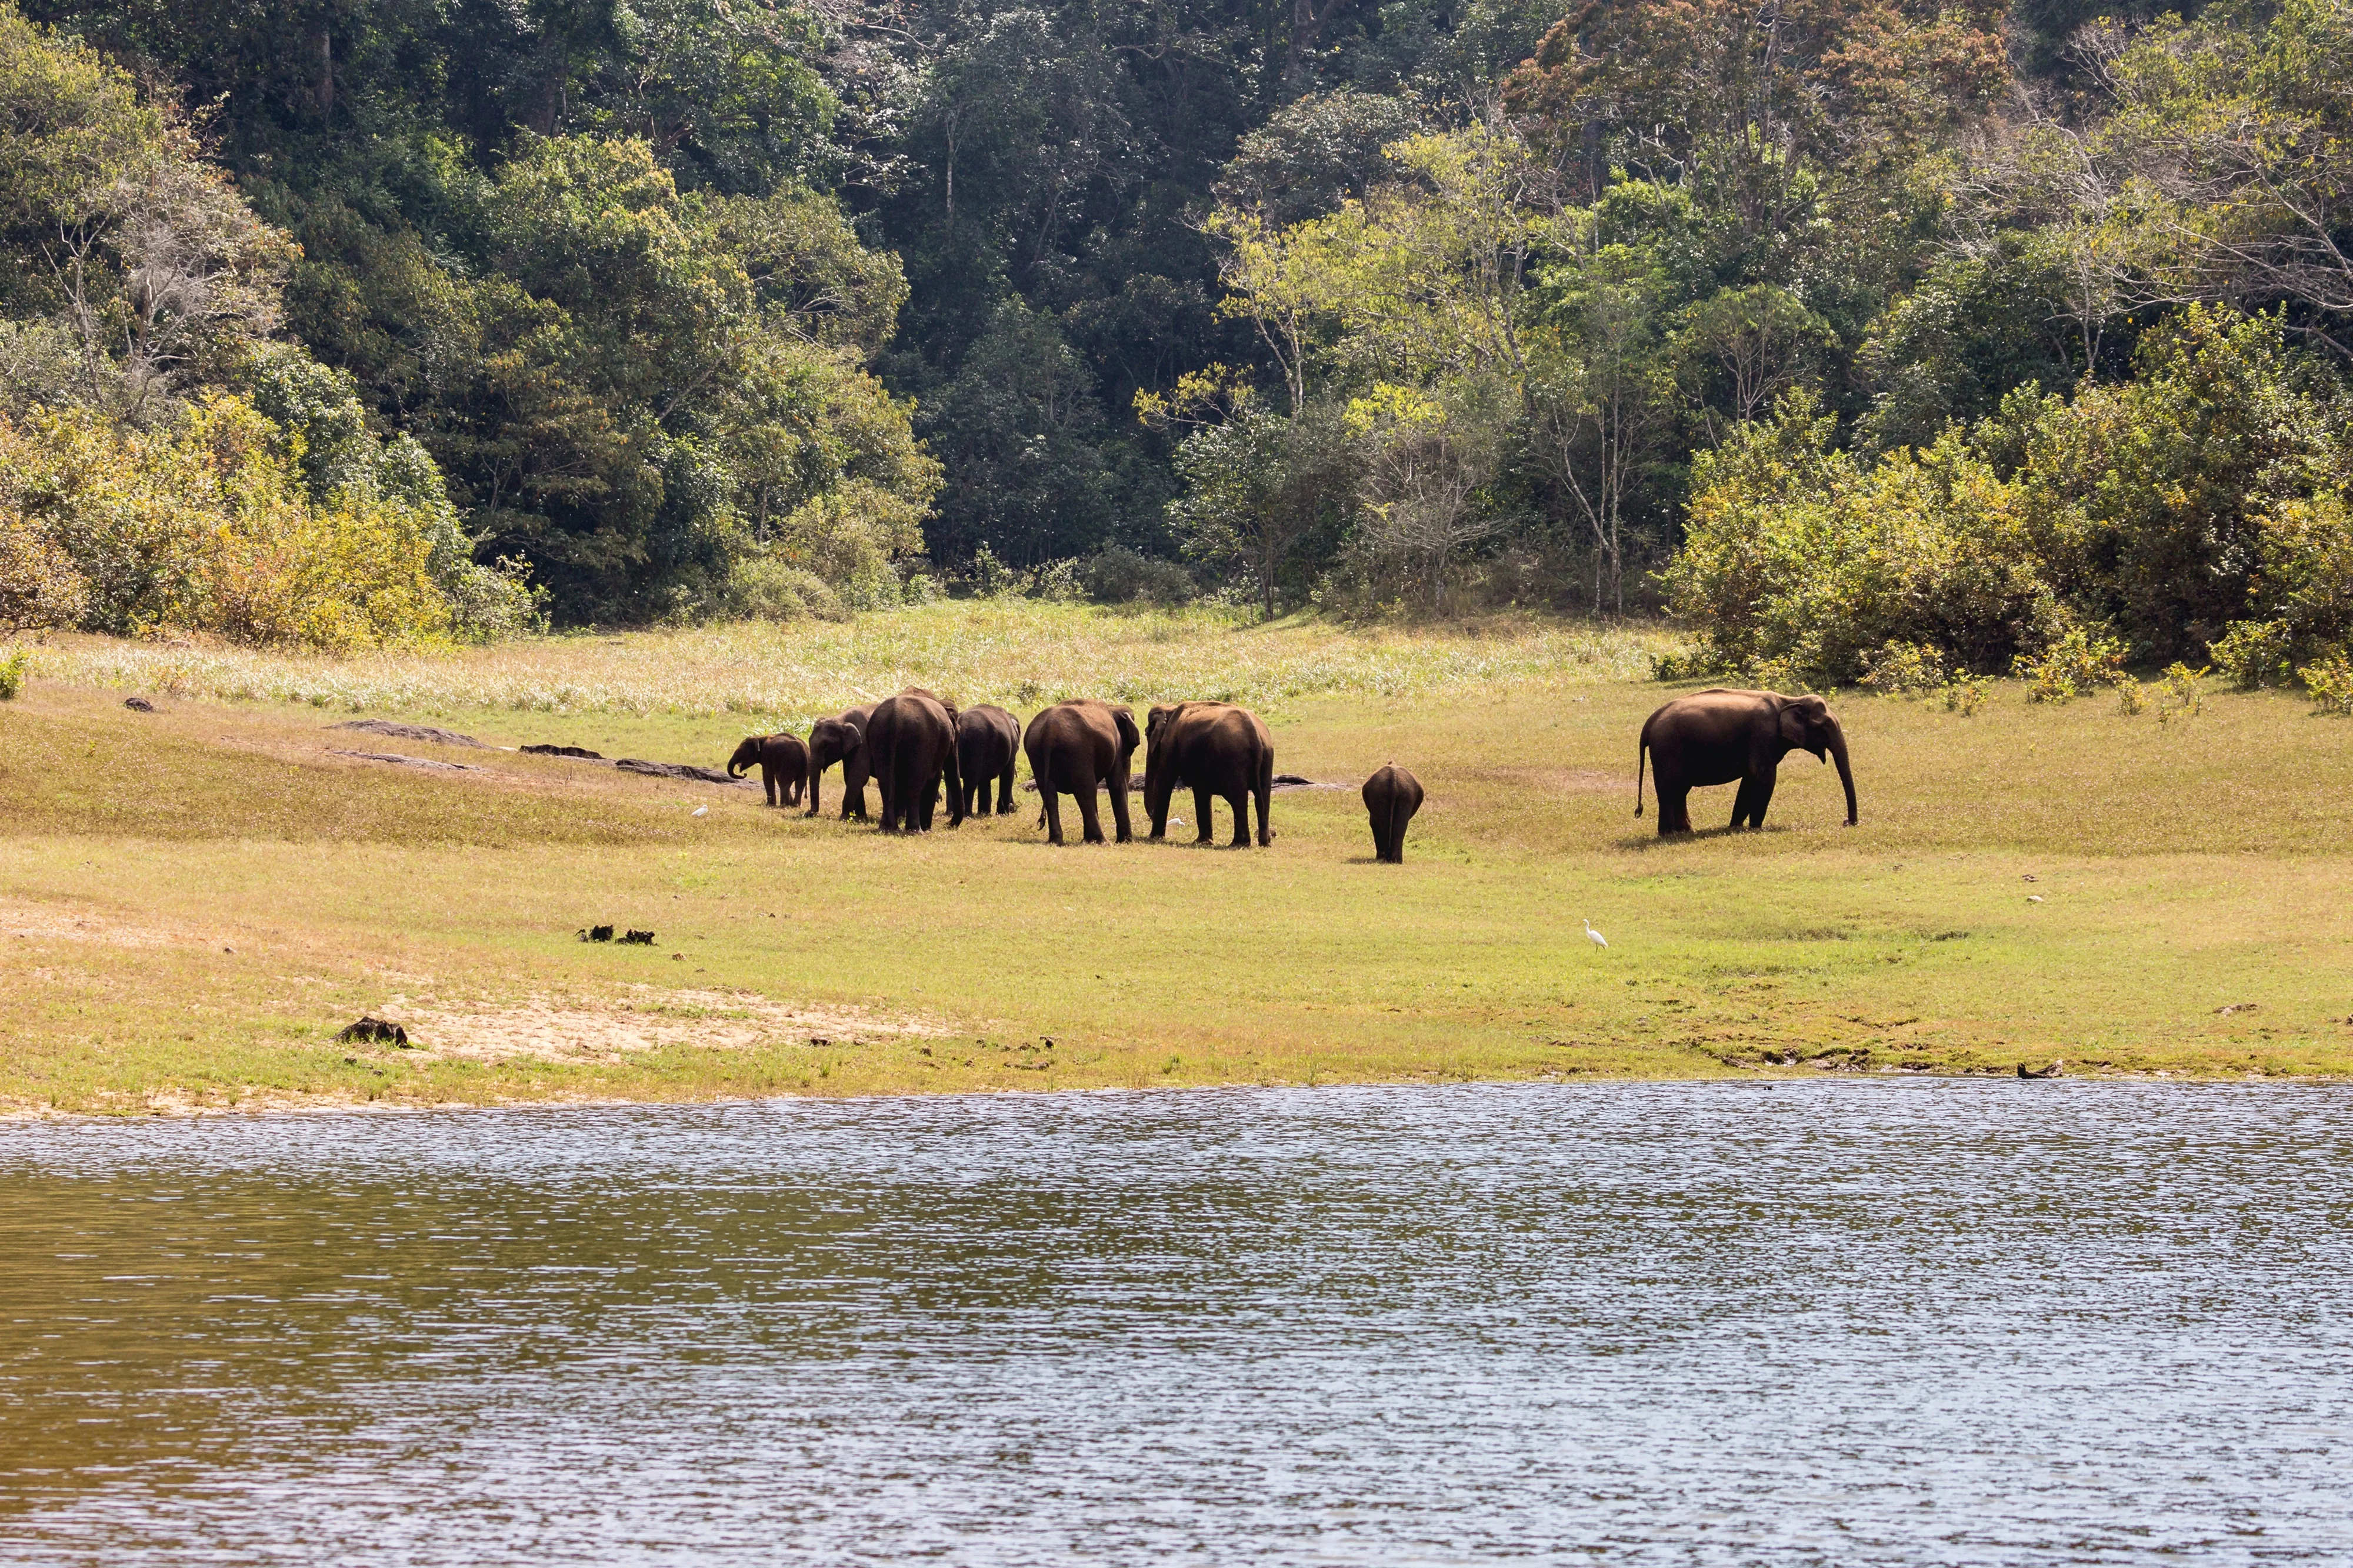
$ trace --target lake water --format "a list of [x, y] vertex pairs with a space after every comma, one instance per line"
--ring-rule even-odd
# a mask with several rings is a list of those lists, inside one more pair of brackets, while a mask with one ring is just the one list
[[2056, 1081], [1249, 1090], [0, 1126], [0, 1558], [9, 1563], [2218, 1563], [2353, 1561], [2353, 1090]]

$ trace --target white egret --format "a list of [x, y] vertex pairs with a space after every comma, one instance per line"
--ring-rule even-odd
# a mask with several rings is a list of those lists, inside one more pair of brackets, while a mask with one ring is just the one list
[[699, 806], [691, 814], [694, 817], [702, 817], [708, 815], [708, 806]]
[[1591, 926], [1589, 918], [1583, 921], [1586, 937], [1596, 946], [1607, 949], [1609, 944], [1605, 937]]

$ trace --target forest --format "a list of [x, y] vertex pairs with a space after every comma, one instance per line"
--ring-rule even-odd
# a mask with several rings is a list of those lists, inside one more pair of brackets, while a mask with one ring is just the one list
[[1910, 689], [2017, 671], [2058, 692], [2172, 663], [2352, 703], [2353, 7], [2339, 0], [2212, 5], [2187, 15], [2063, 0], [1997, 6], [1898, 0], [1148, 0], [995, 7], [965, 0], [32, 0], [0, 22], [0, 632], [171, 630], [328, 647], [558, 627], [838, 616], [952, 593], [1218, 602], [1253, 616], [1448, 616], [1504, 609], [1672, 616], [1693, 640], [1669, 673]]

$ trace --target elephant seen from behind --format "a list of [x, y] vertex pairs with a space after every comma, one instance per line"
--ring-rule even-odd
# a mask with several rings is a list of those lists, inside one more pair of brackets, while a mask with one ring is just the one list
[[981, 704], [960, 711], [955, 720], [956, 756], [963, 794], [962, 810], [965, 816], [989, 815], [991, 782], [996, 785], [995, 813], [1001, 815], [1012, 812], [1017, 762], [1022, 750], [1023, 730], [1013, 715], [998, 706]]
[[1129, 843], [1133, 838], [1129, 801], [1133, 754], [1141, 740], [1130, 708], [1088, 699], [1062, 702], [1032, 716], [1022, 742], [1040, 798], [1050, 844], [1064, 843], [1059, 797], [1067, 794], [1077, 798], [1086, 844], [1103, 843], [1097, 791], [1108, 785], [1118, 843]]
[[965, 816], [955, 744], [955, 710], [927, 690], [913, 687], [874, 706], [864, 730], [869, 765], [881, 796], [882, 832], [930, 832], [943, 782], [950, 803], [950, 826], [959, 826]]
[[1402, 846], [1407, 826], [1424, 802], [1424, 792], [1416, 776], [1390, 763], [1374, 773], [1362, 787], [1362, 797], [1368, 812], [1377, 858], [1382, 863], [1402, 864]]
[[754, 764], [759, 767], [768, 806], [798, 806], [810, 776], [808, 749], [799, 737], [786, 732], [765, 736], [745, 737], [730, 759], [725, 769], [731, 778], [743, 778]]
[[1783, 756], [1799, 748], [1836, 764], [1845, 797], [1847, 827], [1857, 825], [1856, 795], [1843, 731], [1820, 695], [1788, 696], [1760, 690], [1713, 689], [1680, 697], [1653, 711], [1641, 730], [1635, 815], [1641, 816], [1644, 757], [1653, 769], [1660, 837], [1692, 831], [1686, 799], [1690, 789], [1739, 781], [1730, 826], [1761, 829]]
[[1266, 725], [1248, 710], [1224, 702], [1191, 701], [1151, 708], [1146, 727], [1145, 802], [1155, 841], [1165, 837], [1172, 793], [1188, 784], [1195, 796], [1198, 843], [1208, 844], [1212, 838], [1211, 798], [1223, 797], [1235, 816], [1234, 848], [1250, 846], [1249, 803], [1255, 798], [1259, 816], [1258, 845], [1270, 846], [1274, 837], [1269, 815], [1273, 773], [1273, 746]]

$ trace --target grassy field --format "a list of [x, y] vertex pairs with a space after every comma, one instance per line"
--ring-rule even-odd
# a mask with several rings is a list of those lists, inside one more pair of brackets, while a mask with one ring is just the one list
[[[2214, 694], [2193, 719], [2123, 714], [2113, 698], [2040, 706], [2004, 686], [1972, 717], [1936, 704], [1845, 695], [1862, 825], [1843, 830], [1835, 775], [1800, 752], [1786, 763], [1767, 833], [1659, 844], [1631, 815], [1634, 732], [1671, 689], [1642, 679], [1658, 636], [1519, 621], [1439, 634], [1013, 605], [942, 605], [839, 626], [551, 639], [438, 657], [339, 661], [68, 638], [40, 648], [26, 691], [0, 712], [0, 1106], [31, 1113], [352, 1102], [416, 1104], [1364, 1079], [1998, 1071], [2063, 1058], [2069, 1074], [2353, 1075], [2353, 726], [2284, 696]], [[504, 747], [534, 741], [715, 765], [738, 736], [913, 680], [1026, 713], [1062, 695], [1232, 695], [1267, 713], [1282, 769], [1351, 787], [1278, 794], [1272, 849], [1045, 846], [1030, 811], [912, 840], [764, 808], [758, 791], [643, 778], [589, 764], [330, 730], [354, 713], [448, 725]], [[1415, 769], [1430, 791], [1401, 868], [1377, 866], [1354, 784], [1390, 759]], [[415, 1048], [338, 1044], [333, 1031], [364, 1012], [403, 1021]], [[654, 930], [652, 946], [582, 943], [575, 931], [598, 922]], [[335, 754], [340, 748], [448, 760], [470, 771], [427, 771]], [[1729, 787], [1694, 796], [1703, 826], [1729, 817]]]

